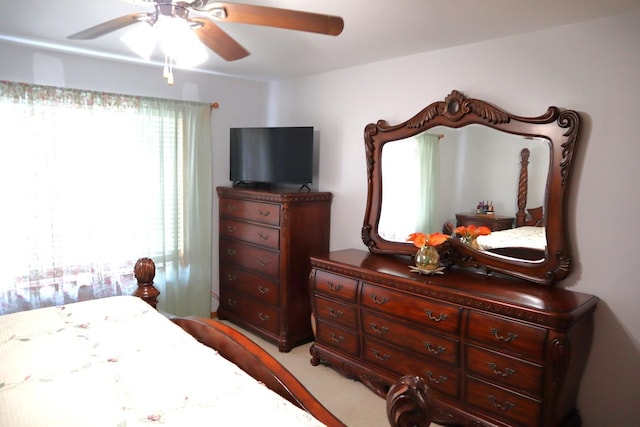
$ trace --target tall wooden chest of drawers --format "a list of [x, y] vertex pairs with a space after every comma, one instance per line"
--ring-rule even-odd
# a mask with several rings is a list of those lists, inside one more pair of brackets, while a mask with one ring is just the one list
[[390, 385], [404, 374], [422, 376], [433, 391], [435, 422], [478, 427], [487, 426], [551, 427], [580, 425], [580, 418], [575, 406], [580, 381], [590, 349], [593, 329], [593, 315], [598, 299], [594, 296], [532, 284], [513, 279], [493, 277], [452, 269], [439, 276], [425, 276], [409, 272], [410, 258], [371, 254], [357, 250], [343, 250], [312, 258], [310, 280], [313, 313], [316, 320], [316, 340], [311, 349], [312, 364], [327, 363], [346, 375], [358, 379], [380, 396], [385, 396]]
[[310, 322], [310, 302], [308, 286], [310, 267], [309, 256], [329, 252], [331, 192], [275, 192], [226, 187], [218, 187], [219, 205], [219, 254], [220, 304], [217, 317], [229, 320], [277, 344], [280, 351], [287, 351], [313, 338]]

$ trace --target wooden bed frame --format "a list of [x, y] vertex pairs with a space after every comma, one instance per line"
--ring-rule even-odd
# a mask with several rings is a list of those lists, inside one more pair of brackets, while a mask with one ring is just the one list
[[517, 203], [518, 209], [515, 216], [515, 227], [528, 226], [544, 226], [544, 217], [543, 206], [526, 209], [528, 193], [528, 169], [530, 150], [524, 147], [521, 152], [520, 172], [518, 186]]
[[[238, 366], [254, 378], [292, 403], [306, 411], [328, 426], [346, 426], [321, 404], [306, 388], [301, 382], [265, 350], [245, 336], [232, 328], [216, 320], [192, 316], [190, 317], [171, 317], [172, 321], [203, 344], [215, 350], [225, 358]], [[133, 295], [141, 298], [156, 309], [160, 292], [153, 285], [155, 274], [155, 263], [149, 258], [139, 258], [134, 267], [134, 275], [139, 285]], [[247, 402], [247, 407], [251, 407], [251, 402]]]
[[[544, 227], [544, 209], [542, 205], [534, 208], [526, 208], [528, 193], [528, 169], [530, 150], [524, 147], [520, 153], [521, 159], [517, 198], [517, 205], [518, 209], [515, 215], [515, 227], [529, 226], [540, 227]], [[544, 258], [545, 252], [538, 249], [523, 247], [505, 247], [501, 248], [487, 249], [488, 252], [509, 257], [534, 261]]]
[[[329, 427], [345, 427], [343, 423], [317, 400], [297, 378], [264, 349], [236, 330], [216, 320], [192, 316], [190, 317], [172, 317], [172, 321], [203, 344], [211, 348], [272, 390], [295, 405], [311, 414]], [[423, 425], [428, 427], [430, 418], [429, 399], [430, 394], [421, 378], [403, 377], [392, 387], [387, 400], [387, 413], [391, 427], [403, 427]], [[155, 263], [149, 258], [141, 258], [135, 263], [134, 272], [138, 285], [135, 294], [156, 309], [160, 292], [152, 285], [155, 274]], [[424, 423], [414, 424], [417, 419], [424, 420]], [[252, 403], [248, 402], [246, 407], [250, 407]]]

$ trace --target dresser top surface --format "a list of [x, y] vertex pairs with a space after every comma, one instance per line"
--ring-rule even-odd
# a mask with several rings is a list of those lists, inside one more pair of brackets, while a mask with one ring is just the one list
[[324, 256], [312, 257], [312, 264], [329, 264], [335, 267], [338, 274], [343, 266], [349, 270], [356, 269], [363, 280], [373, 280], [384, 285], [387, 281], [400, 284], [407, 290], [426, 295], [442, 296], [446, 300], [454, 301], [458, 300], [489, 301], [493, 304], [498, 303], [528, 310], [547, 312], [562, 316], [576, 317], [595, 308], [598, 298], [591, 295], [567, 290], [557, 287], [547, 287], [512, 278], [459, 269], [448, 269], [441, 275], [426, 275], [410, 272], [409, 267], [412, 263], [410, 257], [373, 254], [363, 250], [347, 249], [331, 252]]
[[308, 191], [274, 190], [266, 190], [237, 187], [216, 187], [217, 194], [221, 197], [238, 198], [246, 200], [250, 200], [270, 202], [289, 202], [293, 203], [298, 202], [321, 201], [331, 201], [333, 197], [331, 192]]

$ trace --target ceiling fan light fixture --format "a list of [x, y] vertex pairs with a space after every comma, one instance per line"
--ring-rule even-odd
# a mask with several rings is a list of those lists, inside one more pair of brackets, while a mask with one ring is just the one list
[[120, 37], [121, 41], [134, 52], [142, 58], [149, 61], [152, 53], [155, 48], [157, 41], [157, 35], [154, 27], [150, 25], [135, 25], [132, 29], [128, 31]]
[[208, 55], [204, 47], [200, 42], [191, 27], [190, 22], [180, 17], [171, 17], [159, 16], [156, 24], [158, 35], [158, 39], [165, 56], [175, 60], [176, 65], [183, 68], [189, 68], [194, 67], [206, 61]]

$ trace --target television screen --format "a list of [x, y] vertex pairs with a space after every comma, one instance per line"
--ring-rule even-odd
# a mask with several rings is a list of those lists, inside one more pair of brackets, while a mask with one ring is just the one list
[[293, 184], [306, 185], [312, 182], [313, 166], [313, 127], [253, 127], [249, 128], [230, 128], [230, 180], [237, 184]]

